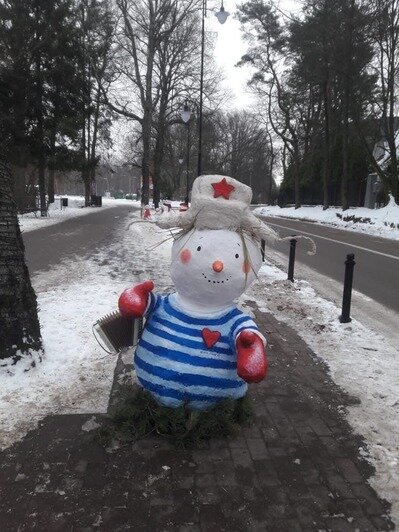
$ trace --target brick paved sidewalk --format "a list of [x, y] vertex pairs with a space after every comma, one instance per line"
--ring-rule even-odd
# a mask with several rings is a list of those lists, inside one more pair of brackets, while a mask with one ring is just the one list
[[[361, 438], [355, 437], [337, 407], [353, 402], [329, 378], [325, 367], [291, 329], [277, 322], [272, 316], [256, 312], [259, 325], [269, 336], [270, 373], [265, 383], [251, 387], [250, 394], [256, 417], [250, 428], [245, 428], [238, 437], [228, 440], [215, 440], [195, 451], [177, 451], [167, 441], [153, 437], [133, 444], [113, 442], [112, 448], [104, 449], [94, 437], [95, 432], [82, 430], [90, 415], [50, 416], [23, 440], [0, 454], [0, 530], [9, 532], [30, 530], [49, 531], [117, 531], [121, 530], [148, 531], [300, 531], [323, 530], [344, 531], [390, 530], [394, 527], [387, 516], [389, 505], [378, 497], [365, 481], [373, 471], [358, 455]], [[119, 360], [111, 406], [119, 399], [129, 368]], [[98, 414], [95, 419], [101, 424], [105, 421]]]

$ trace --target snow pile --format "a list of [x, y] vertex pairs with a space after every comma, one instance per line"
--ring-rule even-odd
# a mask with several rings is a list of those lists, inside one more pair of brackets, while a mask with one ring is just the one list
[[265, 206], [254, 208], [254, 214], [266, 216], [285, 218], [292, 218], [320, 223], [357, 232], [363, 232], [374, 235], [392, 239], [399, 240], [399, 207], [391, 196], [388, 204], [383, 208], [378, 209], [358, 208], [352, 208], [345, 211], [338, 207], [331, 207], [327, 210], [323, 210], [322, 206], [304, 206], [298, 209], [291, 207], [282, 208], [278, 206]]
[[[105, 354], [96, 343], [91, 331], [92, 325], [102, 315], [114, 309], [118, 293], [123, 286], [93, 271], [91, 275], [73, 281], [69, 284], [51, 289], [46, 292], [38, 293], [39, 314], [45, 351], [45, 356], [42, 362], [28, 372], [24, 372], [25, 364], [18, 364], [12, 367], [13, 377], [9, 375], [11, 368], [0, 371], [0, 447], [8, 445], [36, 426], [39, 420], [52, 413], [77, 413], [102, 412], [106, 411], [112, 380], [112, 376], [116, 358]], [[79, 273], [72, 262], [55, 272], [63, 277]]]
[[92, 333], [92, 325], [97, 319], [117, 309], [117, 300], [123, 289], [150, 276], [167, 287], [169, 281], [167, 265], [170, 243], [156, 248], [157, 257], [164, 261], [158, 270], [150, 273], [150, 267], [143, 271], [143, 262], [148, 266], [155, 251], [146, 251], [144, 247], [156, 244], [165, 236], [151, 224], [134, 224], [128, 232], [121, 228], [122, 241], [110, 246], [91, 258], [84, 260], [66, 261], [49, 272], [38, 273], [32, 280], [38, 297], [39, 315], [45, 351], [43, 361], [27, 372], [25, 363], [0, 368], [0, 448], [10, 445], [36, 426], [39, 421], [49, 414], [76, 413], [97, 413], [106, 411], [117, 357], [105, 353], [98, 345]]
[[[341, 324], [338, 319], [340, 311], [334, 304], [317, 296], [310, 284], [302, 280], [292, 283], [285, 280], [286, 276], [281, 270], [269, 264], [263, 267], [260, 273], [262, 289], [255, 285], [248, 294], [257, 304], [261, 310], [271, 312], [277, 319], [286, 323], [297, 331], [310, 348], [328, 364], [334, 382], [351, 395], [360, 399], [360, 404], [349, 408], [347, 414], [349, 422], [356, 432], [363, 436], [368, 447], [369, 459], [376, 469], [376, 475], [370, 479], [370, 483], [379, 494], [393, 504], [392, 517], [399, 523], [399, 349], [392, 347], [381, 335], [365, 327], [355, 320], [348, 324]], [[364, 455], [364, 449], [358, 449]]]
[[[64, 221], [70, 218], [90, 214], [101, 211], [101, 209], [113, 207], [119, 205], [131, 205], [136, 207], [140, 207], [140, 202], [124, 199], [102, 198], [102, 208], [94, 207], [84, 208], [85, 198], [81, 196], [55, 196], [55, 202], [49, 205], [48, 217], [40, 217], [40, 211], [23, 214], [18, 216], [21, 231], [26, 232], [45, 227]], [[61, 208], [60, 197], [68, 199], [68, 207]]]

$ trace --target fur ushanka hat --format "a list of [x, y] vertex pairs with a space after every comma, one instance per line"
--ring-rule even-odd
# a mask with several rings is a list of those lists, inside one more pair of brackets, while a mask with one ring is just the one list
[[205, 175], [196, 178], [193, 184], [190, 208], [184, 212], [170, 212], [159, 217], [155, 223], [160, 227], [166, 229], [178, 228], [187, 231], [195, 228], [199, 230], [210, 229], [224, 229], [247, 233], [257, 240], [263, 239], [274, 242], [280, 240], [277, 233], [265, 224], [251, 212], [250, 207], [252, 196], [252, 188], [230, 177], [218, 175]]

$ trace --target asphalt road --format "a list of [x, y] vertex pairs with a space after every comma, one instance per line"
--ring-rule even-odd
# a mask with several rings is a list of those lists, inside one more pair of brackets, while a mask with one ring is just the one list
[[65, 221], [46, 227], [23, 233], [27, 264], [31, 275], [41, 271], [45, 271], [58, 264], [63, 260], [75, 256], [83, 257], [96, 252], [107, 242], [111, 241], [115, 237], [114, 233], [116, 228], [127, 215], [135, 209], [131, 206], [119, 205], [115, 207], [103, 209], [99, 212], [95, 212], [79, 217], [71, 218]]
[[[370, 235], [342, 230], [299, 220], [273, 217], [261, 217], [282, 236], [297, 235], [302, 234], [313, 238], [317, 246], [317, 254], [309, 257], [306, 252], [309, 248], [309, 243], [304, 240], [299, 240], [297, 246], [297, 260], [316, 270], [326, 276], [342, 282], [344, 278], [344, 264], [347, 254], [354, 253], [355, 257], [354, 285], [355, 289], [385, 306], [399, 313], [399, 242], [381, 238]], [[278, 251], [285, 253], [288, 258], [289, 248], [289, 241], [275, 245]]]
[[[399, 313], [399, 242], [359, 233], [350, 232], [312, 223], [291, 219], [263, 217], [282, 236], [305, 234], [315, 240], [317, 247], [317, 255], [309, 256], [306, 252], [309, 248], [309, 242], [299, 240], [297, 246], [297, 261], [341, 283], [344, 277], [344, 264], [347, 254], [354, 253], [356, 263], [354, 275], [354, 288], [370, 298]], [[118, 206], [80, 217], [72, 218], [64, 222], [32, 231], [23, 234], [27, 263], [31, 274], [48, 270], [66, 258], [83, 257], [94, 253], [113, 239], [118, 226], [133, 209], [133, 206]], [[289, 242], [276, 244], [275, 248], [288, 256]]]

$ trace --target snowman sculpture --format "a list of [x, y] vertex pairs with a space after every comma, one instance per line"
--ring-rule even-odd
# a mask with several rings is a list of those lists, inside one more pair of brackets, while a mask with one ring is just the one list
[[260, 248], [260, 239], [277, 240], [277, 235], [250, 212], [249, 208], [252, 195], [251, 188], [232, 178], [214, 175], [197, 177], [193, 185], [191, 206], [187, 212], [163, 214], [156, 222], [159, 227], [180, 229], [172, 247], [171, 276], [177, 291], [164, 297], [153, 292], [153, 281], [146, 281], [124, 291], [119, 298], [119, 308], [123, 316], [135, 318], [142, 316], [147, 318], [143, 332], [134, 354], [134, 364], [139, 383], [162, 405], [172, 407], [184, 405], [193, 410], [207, 409], [226, 399], [238, 399], [246, 395], [248, 384], [262, 381], [267, 373], [266, 341], [251, 317], [240, 310], [234, 302], [254, 281], [262, 263]]

